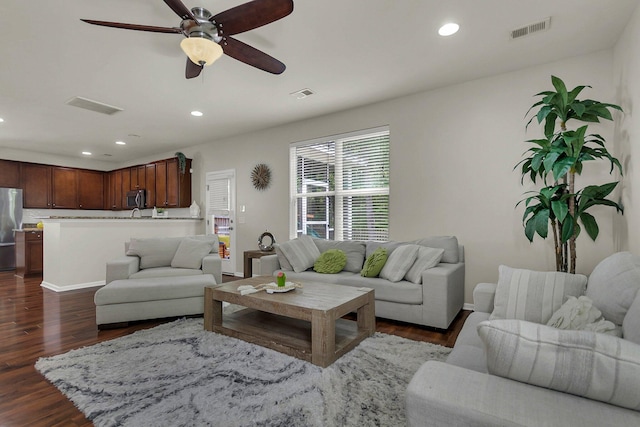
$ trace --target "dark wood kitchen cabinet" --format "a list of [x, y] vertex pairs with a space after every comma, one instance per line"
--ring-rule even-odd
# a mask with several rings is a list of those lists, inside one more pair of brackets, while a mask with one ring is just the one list
[[156, 206], [168, 208], [183, 207], [189, 207], [191, 203], [191, 175], [190, 171], [191, 165], [191, 159], [187, 159], [186, 170], [183, 175], [180, 171], [177, 157], [166, 160], [155, 162], [156, 178]]
[[21, 163], [19, 162], [7, 160], [0, 160], [0, 187], [11, 188], [21, 188], [21, 184], [20, 169]]
[[124, 170], [120, 169], [109, 172], [108, 177], [108, 185], [107, 196], [108, 202], [106, 208], [112, 210], [118, 210], [123, 209], [123, 202], [124, 200], [122, 183], [123, 171]]
[[145, 165], [145, 183], [146, 197], [145, 199], [146, 207], [149, 208], [156, 206], [156, 163], [153, 163]]
[[52, 166], [28, 163], [22, 163], [21, 174], [21, 183], [23, 191], [23, 208], [52, 208], [51, 193], [51, 172]]
[[138, 166], [134, 166], [129, 169], [130, 177], [130, 189], [132, 190], [147, 189], [146, 182], [146, 174], [145, 165], [140, 165]]
[[52, 208], [73, 209], [78, 209], [78, 170], [73, 168], [63, 167], [52, 167], [51, 171], [52, 175], [51, 179], [52, 185]]
[[103, 209], [104, 204], [105, 186], [105, 175], [103, 172], [90, 170], [78, 170], [78, 207], [81, 209]]
[[41, 229], [36, 231], [16, 231], [16, 271], [15, 275], [21, 277], [36, 274], [41, 274], [43, 271], [43, 233]]

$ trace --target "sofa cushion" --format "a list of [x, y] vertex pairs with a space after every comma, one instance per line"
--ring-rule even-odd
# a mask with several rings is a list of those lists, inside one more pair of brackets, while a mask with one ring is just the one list
[[316, 272], [324, 274], [334, 274], [342, 271], [347, 263], [347, 257], [345, 253], [341, 250], [337, 249], [330, 249], [320, 254], [322, 255], [318, 258], [315, 262], [313, 267]]
[[485, 345], [487, 356], [487, 365], [489, 373], [534, 385], [577, 395], [631, 409], [640, 410], [640, 394], [636, 392], [640, 387], [640, 345], [609, 335], [583, 331], [564, 331], [526, 321], [510, 320], [482, 321], [478, 326], [478, 332]]
[[402, 280], [416, 259], [419, 248], [418, 245], [407, 244], [407, 245], [400, 246], [393, 251], [389, 256], [380, 273], [380, 277], [388, 280], [392, 282], [398, 282]]
[[383, 247], [379, 247], [369, 256], [368, 256], [360, 273], [361, 277], [377, 277], [384, 266], [388, 258], [387, 249]]
[[595, 267], [589, 278], [586, 295], [593, 300], [595, 306], [601, 311], [605, 318], [621, 326], [626, 313], [640, 288], [640, 258], [628, 252], [618, 252], [604, 259]]
[[287, 271], [293, 271], [293, 268], [280, 247], [277, 243], [274, 247], [278, 260], [281, 269]]
[[319, 274], [313, 271], [304, 271], [299, 273], [293, 272], [287, 272], [287, 279], [294, 281], [306, 281], [336, 284], [358, 288], [363, 287], [374, 289], [376, 301], [385, 301], [404, 304], [418, 305], [423, 304], [423, 286], [404, 281], [393, 283], [385, 279], [377, 278], [366, 278], [350, 272], [343, 271], [336, 274], [322, 275], [320, 279]]
[[625, 317], [622, 325], [623, 331], [623, 337], [628, 340], [640, 345], [640, 292], [638, 292]]
[[330, 249], [339, 249], [345, 253], [347, 258], [347, 262], [344, 268], [345, 271], [349, 271], [354, 273], [358, 273], [362, 270], [365, 257], [366, 248], [364, 242], [354, 241], [340, 241], [321, 239], [313, 239], [320, 252], [323, 253]]
[[210, 240], [187, 238], [183, 238], [171, 262], [171, 267], [176, 268], [201, 269], [202, 264], [202, 258], [208, 254], [209, 254], [213, 246], [214, 242]]
[[101, 288], [94, 294], [94, 301], [96, 305], [102, 305], [139, 302], [177, 299], [184, 298], [199, 297], [204, 295], [204, 287], [216, 284], [213, 275], [206, 274], [206, 275], [137, 279], [116, 280]]
[[172, 237], [170, 238], [131, 238], [129, 246], [126, 255], [135, 255], [140, 257], [140, 269], [157, 267], [170, 266], [174, 256], [183, 237]]
[[444, 249], [440, 248], [432, 248], [424, 246], [420, 246], [417, 255], [416, 259], [413, 264], [407, 272], [404, 279], [417, 284], [422, 283], [422, 272], [437, 265], [440, 261], [444, 253]]
[[457, 238], [454, 236], [432, 236], [411, 242], [419, 245], [434, 248], [440, 248], [444, 249], [444, 253], [441, 262], [448, 263], [456, 263], [460, 262], [459, 255], [459, 246]]
[[316, 260], [320, 255], [318, 248], [311, 237], [306, 235], [301, 235], [299, 237], [280, 244], [280, 248], [295, 272], [299, 272], [312, 268]]
[[370, 257], [372, 253], [380, 247], [384, 247], [387, 251], [387, 255], [389, 255], [397, 248], [408, 243], [404, 242], [397, 242], [391, 241], [387, 242], [371, 241], [367, 241], [366, 244], [366, 255], [365, 253], [366, 258]]
[[485, 321], [489, 318], [489, 313], [481, 312], [472, 312], [466, 319], [462, 328], [456, 339], [455, 345], [452, 351], [446, 359], [447, 363], [480, 372], [487, 373], [487, 365], [484, 345], [477, 332], [477, 326], [480, 322]]
[[145, 269], [140, 270], [137, 272], [130, 275], [128, 279], [156, 278], [167, 277], [189, 276], [194, 275], [202, 275], [204, 270], [200, 269], [172, 268], [167, 266], [165, 267], [156, 267]]
[[497, 285], [493, 311], [489, 319], [518, 319], [545, 324], [554, 312], [560, 308], [565, 301], [566, 297], [570, 295], [578, 297], [583, 294], [587, 283], [587, 277], [583, 275], [558, 272], [541, 272], [522, 269], [516, 269], [501, 265], [499, 269], [499, 279]]
[[605, 320], [601, 313], [597, 308], [593, 306], [593, 302], [587, 297], [583, 295], [577, 298], [569, 295], [567, 300], [551, 317], [546, 325], [559, 329], [570, 330], [585, 330], [594, 332], [607, 333], [617, 336], [621, 336], [620, 331], [612, 322]]

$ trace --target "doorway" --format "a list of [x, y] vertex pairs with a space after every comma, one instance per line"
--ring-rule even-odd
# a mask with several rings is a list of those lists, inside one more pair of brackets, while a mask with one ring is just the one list
[[220, 243], [219, 250], [220, 257], [222, 258], [222, 274], [228, 274], [235, 275], [235, 264], [236, 255], [235, 244], [236, 240], [235, 231], [235, 193], [236, 189], [235, 176], [235, 169], [224, 170], [206, 173], [206, 218], [207, 234], [217, 234]]

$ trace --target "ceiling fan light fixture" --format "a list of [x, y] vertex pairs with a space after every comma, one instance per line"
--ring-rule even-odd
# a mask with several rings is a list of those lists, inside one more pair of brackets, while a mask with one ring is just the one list
[[208, 38], [197, 36], [191, 36], [191, 37], [183, 39], [180, 44], [181, 48], [191, 61], [197, 65], [210, 65], [215, 61], [222, 56], [223, 52], [221, 46]]

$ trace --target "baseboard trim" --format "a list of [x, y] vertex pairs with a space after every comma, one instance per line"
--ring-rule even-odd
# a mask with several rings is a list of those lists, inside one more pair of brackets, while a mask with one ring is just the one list
[[76, 284], [65, 286], [59, 286], [55, 284], [49, 282], [43, 281], [40, 286], [55, 292], [63, 292], [82, 289], [97, 287], [105, 285], [105, 281], [104, 280], [100, 281]]
[[474, 310], [474, 304], [466, 303], [464, 303], [463, 306], [463, 310], [475, 311]]

